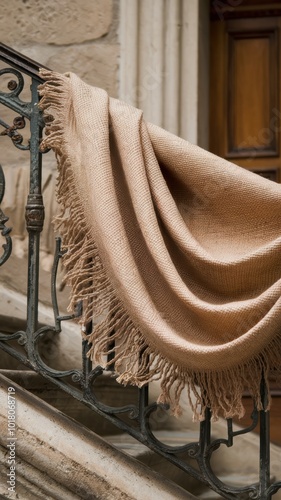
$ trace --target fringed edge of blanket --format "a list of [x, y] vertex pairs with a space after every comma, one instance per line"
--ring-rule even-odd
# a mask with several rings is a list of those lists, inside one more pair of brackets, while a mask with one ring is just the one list
[[[125, 385], [129, 383], [140, 387], [154, 380], [161, 380], [161, 392], [157, 403], [168, 403], [174, 415], [181, 414], [180, 399], [182, 391], [187, 388], [188, 399], [196, 420], [204, 420], [206, 408], [210, 408], [215, 421], [220, 415], [229, 418], [235, 416], [242, 417], [245, 412], [242, 400], [243, 393], [248, 390], [258, 410], [263, 409], [260, 392], [260, 384], [263, 376], [268, 389], [268, 376], [271, 369], [276, 369], [276, 376], [280, 377], [281, 336], [276, 337], [259, 356], [233, 368], [220, 371], [193, 371], [179, 366], [156, 351], [133, 322], [115, 292], [108, 278], [100, 257], [96, 244], [89, 230], [85, 229], [85, 218], [73, 172], [70, 159], [67, 155], [66, 139], [63, 131], [64, 125], [64, 105], [69, 96], [69, 77], [52, 72], [41, 70], [41, 76], [46, 82], [41, 86], [39, 91], [42, 98], [39, 105], [45, 114], [50, 107], [55, 111], [56, 117], [46, 115], [46, 135], [41, 145], [42, 149], [46, 147], [55, 150], [58, 164], [57, 198], [63, 212], [54, 221], [63, 239], [63, 246], [67, 251], [63, 258], [64, 267], [66, 272], [65, 281], [71, 288], [71, 301], [68, 309], [73, 312], [78, 302], [83, 302], [83, 315], [80, 319], [83, 335], [90, 345], [88, 356], [104, 368], [114, 363], [115, 371], [118, 375], [117, 381]], [[104, 319], [98, 324], [94, 325], [90, 333], [86, 335], [86, 325], [92, 324], [93, 318], [104, 315]], [[266, 410], [270, 405], [270, 396], [269, 401]]]

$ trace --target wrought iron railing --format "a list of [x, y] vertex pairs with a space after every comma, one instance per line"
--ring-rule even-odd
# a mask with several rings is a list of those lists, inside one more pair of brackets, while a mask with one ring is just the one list
[[[124, 407], [116, 407], [108, 405], [98, 399], [95, 393], [95, 380], [103, 375], [103, 369], [99, 366], [93, 367], [87, 356], [87, 341], [82, 341], [82, 368], [62, 371], [51, 368], [42, 360], [39, 347], [39, 340], [51, 331], [55, 336], [60, 334], [62, 322], [73, 318], [73, 316], [60, 316], [56, 291], [56, 281], [58, 265], [62, 254], [60, 239], [56, 239], [54, 262], [51, 278], [51, 293], [54, 315], [54, 324], [38, 327], [39, 254], [40, 242], [40, 234], [43, 228], [44, 218], [44, 206], [41, 191], [42, 155], [39, 148], [44, 122], [38, 106], [39, 65], [0, 43], [0, 59], [8, 66], [0, 70], [0, 76], [11, 75], [7, 85], [8, 91], [0, 91], [0, 103], [18, 114], [11, 126], [0, 119], [0, 124], [3, 129], [0, 135], [9, 135], [15, 147], [30, 151], [30, 177], [29, 192], [25, 210], [26, 228], [29, 240], [28, 259], [27, 304], [26, 329], [9, 334], [0, 331], [0, 348], [34, 371], [39, 373], [47, 379], [133, 437], [193, 477], [200, 481], [226, 499], [242, 499], [247, 498], [264, 500], [269, 499], [281, 488], [281, 481], [270, 481], [270, 459], [269, 412], [253, 410], [251, 425], [245, 429], [235, 430], [231, 419], [226, 421], [226, 438], [218, 439], [211, 439], [211, 412], [207, 411], [206, 418], [200, 425], [198, 440], [173, 447], [161, 442], [156, 438], [151, 427], [151, 418], [160, 406], [155, 403], [149, 404], [149, 386], [138, 389], [138, 401]], [[253, 431], [260, 423], [260, 445], [259, 478], [257, 483], [239, 487], [234, 487], [223, 483], [212, 470], [211, 459], [214, 452], [219, 448], [224, 446], [231, 448], [237, 436]], [[3, 250], [0, 260], [0, 265], [4, 265], [11, 255], [12, 247], [11, 228], [6, 226], [8, 219], [0, 208], [0, 231], [4, 239]], [[22, 101], [21, 95], [24, 85], [24, 74], [31, 78], [30, 102]], [[25, 144], [20, 132], [24, 127], [27, 119], [30, 123], [30, 140]], [[0, 204], [3, 198], [5, 189], [5, 180], [2, 168], [0, 168]], [[264, 382], [261, 386], [261, 395], [266, 407], [267, 396]], [[79, 315], [79, 306], [76, 314]]]

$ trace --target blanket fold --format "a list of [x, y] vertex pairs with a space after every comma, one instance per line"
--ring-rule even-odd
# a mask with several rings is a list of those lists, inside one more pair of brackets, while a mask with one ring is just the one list
[[40, 105], [46, 117], [45, 135], [41, 147], [55, 150], [58, 162], [58, 178], [57, 197], [63, 211], [56, 219], [67, 252], [63, 258], [66, 271], [66, 279], [72, 290], [71, 310], [78, 301], [83, 301], [82, 328], [97, 316], [102, 318], [87, 337], [91, 346], [89, 356], [106, 367], [105, 356], [115, 341], [115, 367], [120, 383], [132, 383], [140, 386], [160, 377], [162, 390], [158, 400], [170, 404], [174, 412], [179, 412], [180, 393], [186, 386], [195, 415], [203, 419], [206, 406], [211, 407], [214, 419], [220, 413], [227, 417], [244, 415], [242, 396], [244, 389], [248, 389], [261, 409], [259, 390], [262, 375], [268, 380], [270, 370], [280, 376], [281, 334], [280, 330], [281, 286], [281, 186], [249, 172], [209, 153], [143, 120], [141, 111], [108, 96], [105, 91], [87, 85], [72, 73], [62, 74], [41, 70], [41, 77], [46, 81], [40, 88]]

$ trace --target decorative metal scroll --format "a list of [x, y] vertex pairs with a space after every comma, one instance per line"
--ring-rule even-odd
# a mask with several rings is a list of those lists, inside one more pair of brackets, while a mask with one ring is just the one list
[[[138, 402], [122, 407], [114, 407], [100, 401], [95, 392], [95, 381], [104, 374], [101, 366], [93, 367], [87, 356], [88, 345], [86, 341], [82, 341], [82, 368], [62, 371], [49, 367], [42, 359], [39, 348], [39, 340], [51, 331], [55, 337], [61, 332], [61, 323], [74, 317], [60, 315], [56, 292], [56, 280], [59, 261], [63, 254], [60, 239], [56, 239], [53, 269], [51, 277], [51, 292], [54, 315], [54, 325], [38, 328], [39, 251], [40, 237], [44, 221], [44, 208], [41, 191], [42, 154], [38, 151], [44, 124], [38, 106], [38, 86], [41, 82], [38, 73], [39, 65], [0, 43], [0, 58], [10, 67], [0, 70], [0, 76], [11, 74], [7, 92], [0, 92], [0, 103], [18, 113], [12, 124], [6, 124], [0, 117], [1, 135], [9, 136], [16, 147], [30, 151], [30, 183], [26, 209], [26, 227], [29, 237], [27, 305], [26, 331], [17, 331], [11, 334], [0, 333], [0, 348], [14, 357], [30, 369], [34, 370], [84, 404], [181, 469], [214, 490], [222, 497], [228, 499], [251, 499], [264, 500], [270, 499], [281, 487], [281, 481], [270, 482], [269, 451], [269, 412], [253, 410], [252, 417], [252, 424], [246, 429], [234, 431], [231, 419], [226, 421], [227, 437], [220, 439], [211, 439], [211, 411], [207, 411], [206, 419], [201, 423], [197, 442], [186, 443], [181, 446], [170, 446], [157, 440], [151, 427], [151, 419], [159, 407], [166, 411], [168, 408], [162, 405], [148, 403], [149, 387], [145, 386], [138, 391]], [[211, 459], [214, 452], [221, 447], [231, 448], [237, 436], [252, 431], [260, 422], [260, 439], [259, 482], [241, 487], [234, 487], [223, 483], [212, 470]], [[12, 251], [11, 228], [6, 226], [8, 219], [0, 209], [0, 231], [4, 240], [2, 254], [0, 258], [0, 266], [7, 261]], [[31, 89], [30, 102], [24, 102], [21, 98], [21, 93], [24, 87], [24, 75], [31, 77]], [[30, 123], [30, 138], [26, 145], [20, 132], [25, 126], [27, 119]], [[4, 196], [5, 182], [3, 171], [0, 167], [0, 204]], [[261, 396], [266, 408], [267, 395], [265, 385], [262, 381], [261, 388]], [[14, 347], [15, 340], [25, 349]], [[80, 314], [78, 305], [76, 316]]]

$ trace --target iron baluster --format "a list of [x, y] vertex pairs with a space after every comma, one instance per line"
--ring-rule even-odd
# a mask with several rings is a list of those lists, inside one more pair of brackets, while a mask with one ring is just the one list
[[27, 302], [27, 340], [26, 347], [30, 361], [35, 363], [34, 350], [34, 334], [38, 327], [38, 310], [39, 268], [40, 234], [43, 228], [44, 214], [44, 207], [41, 192], [42, 156], [39, 150], [40, 141], [42, 137], [41, 116], [38, 106], [39, 97], [38, 94], [38, 87], [39, 81], [32, 77], [31, 90], [31, 104], [30, 129], [31, 133], [30, 144], [30, 185], [25, 214], [27, 230], [29, 234], [28, 263]]
[[[3, 212], [0, 207], [0, 228], [1, 234], [5, 239], [5, 243], [1, 245], [4, 251], [3, 254], [0, 258], [0, 266], [4, 264], [7, 261], [11, 254], [12, 250], [12, 239], [10, 235], [12, 228], [7, 228], [5, 224], [9, 219]], [[4, 196], [5, 188], [5, 179], [3, 170], [1, 164], [0, 167], [0, 205]]]
[[262, 405], [264, 409], [260, 411], [260, 468], [259, 472], [260, 480], [260, 496], [261, 500], [271, 500], [272, 496], [268, 490], [270, 485], [270, 412], [266, 409], [268, 405], [268, 391], [264, 377], [261, 379], [260, 392]]

